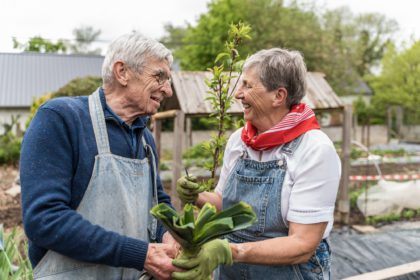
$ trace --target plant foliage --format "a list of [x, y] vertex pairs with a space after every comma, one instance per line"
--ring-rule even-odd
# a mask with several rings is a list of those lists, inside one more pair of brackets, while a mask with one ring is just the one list
[[0, 135], [0, 164], [8, 164], [17, 165], [20, 155], [20, 151], [21, 143], [22, 139], [16, 135], [13, 131], [18, 122], [19, 117], [12, 116], [10, 124], [3, 124], [3, 129], [4, 131], [2, 135]]
[[251, 206], [244, 202], [241, 202], [229, 208], [220, 212], [216, 212], [216, 207], [207, 202], [195, 218], [194, 212], [194, 205], [187, 203], [184, 208], [184, 212], [180, 215], [168, 205], [164, 203], [160, 203], [151, 209], [151, 214], [161, 221], [172, 235], [182, 247], [184, 255], [193, 256], [198, 253], [202, 245], [207, 242], [220, 237], [231, 232], [246, 228], [254, 223], [256, 219], [256, 215]]
[[[1, 225], [0, 226], [0, 279], [9, 280], [33, 280], [32, 272], [32, 268], [29, 260], [26, 255], [21, 255], [19, 248], [19, 237], [16, 228], [6, 237]], [[25, 252], [27, 252], [27, 246], [25, 242]]]
[[[208, 70], [212, 73], [212, 79], [206, 80], [206, 84], [209, 88], [207, 100], [209, 100], [212, 106], [213, 112], [210, 116], [217, 123], [217, 135], [213, 136], [209, 141], [204, 143], [203, 147], [206, 151], [210, 151], [212, 155], [212, 161], [204, 166], [211, 172], [211, 179], [207, 181], [208, 190], [213, 190], [215, 181], [216, 171], [222, 160], [227, 138], [225, 134], [226, 129], [232, 121], [231, 117], [227, 112], [231, 107], [233, 100], [233, 93], [239, 78], [237, 73], [241, 73], [243, 62], [241, 59], [237, 48], [244, 39], [251, 39], [250, 35], [251, 29], [249, 25], [241, 23], [237, 24], [231, 24], [229, 32], [229, 39], [225, 45], [225, 51], [218, 54], [214, 62], [215, 65]], [[238, 78], [232, 88], [231, 83], [234, 78]]]

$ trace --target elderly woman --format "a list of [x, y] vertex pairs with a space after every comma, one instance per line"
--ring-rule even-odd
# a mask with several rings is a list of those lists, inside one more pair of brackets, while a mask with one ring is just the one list
[[320, 130], [313, 111], [306, 105], [301, 102], [306, 90], [306, 68], [302, 57], [299, 52], [276, 48], [257, 52], [245, 62], [240, 84], [235, 94], [236, 99], [241, 100], [244, 110], [245, 126], [231, 135], [226, 147], [223, 166], [218, 184], [214, 193], [201, 191], [200, 187], [195, 181], [185, 177], [178, 180], [177, 189], [180, 198], [186, 202], [194, 202], [201, 207], [205, 202], [210, 202], [222, 210], [240, 201], [250, 203], [257, 215], [257, 221], [253, 226], [226, 236], [228, 240], [217, 240], [207, 243], [196, 260], [174, 261], [174, 264], [189, 271], [183, 272], [176, 272], [172, 274], [175, 279], [198, 279], [207, 275], [220, 264], [224, 264], [215, 272], [215, 279], [329, 279], [330, 271], [330, 250], [327, 239], [332, 228], [334, 207], [340, 176], [340, 160], [330, 139]]

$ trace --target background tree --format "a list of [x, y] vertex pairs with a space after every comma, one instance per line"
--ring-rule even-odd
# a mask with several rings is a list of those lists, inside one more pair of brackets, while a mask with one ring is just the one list
[[372, 97], [372, 102], [374, 109], [385, 117], [387, 107], [393, 105], [398, 105], [403, 107], [404, 111], [405, 123], [410, 124], [420, 124], [420, 114], [418, 108], [420, 101], [420, 39], [411, 46], [398, 52], [396, 48], [393, 44], [388, 44], [382, 62], [382, 71], [379, 76], [370, 78], [370, 84], [376, 94]]
[[25, 52], [53, 53], [68, 53], [66, 52], [81, 54], [100, 54], [102, 49], [98, 48], [92, 50], [91, 47], [94, 42], [97, 41], [101, 31], [97, 30], [90, 26], [82, 26], [73, 30], [74, 40], [75, 43], [71, 43], [70, 40], [59, 39], [55, 42], [48, 39], [45, 39], [40, 36], [36, 36], [31, 38], [25, 43], [20, 43], [16, 38], [12, 38], [13, 44], [14, 49], [19, 49]]
[[90, 48], [93, 43], [97, 40], [101, 33], [101, 30], [96, 30], [91, 26], [83, 26], [83, 25], [78, 28], [73, 29], [73, 34], [75, 38], [75, 43], [71, 45], [71, 49], [73, 53], [92, 54], [100, 54], [102, 49], [98, 48], [91, 50]]
[[214, 58], [219, 52], [223, 50], [227, 35], [225, 31], [228, 27], [229, 23], [241, 21], [251, 26], [253, 41], [243, 45], [238, 51], [245, 53], [252, 53], [263, 48], [280, 47], [299, 50], [303, 53], [309, 71], [315, 71], [324, 72], [337, 94], [342, 95], [352, 93], [354, 86], [358, 84], [363, 76], [370, 73], [373, 67], [377, 65], [382, 56], [384, 46], [396, 30], [396, 23], [387, 19], [383, 15], [371, 14], [353, 15], [348, 8], [344, 8], [322, 12], [314, 3], [303, 4], [295, 0], [287, 6], [280, 0], [214, 0], [208, 4], [208, 12], [200, 16], [196, 26], [166, 28], [165, 42], [174, 44], [175, 56], [179, 60], [183, 70], [205, 70], [211, 66]]
[[36, 36], [31, 38], [25, 43], [19, 43], [15, 37], [12, 38], [13, 42], [13, 48], [16, 49], [20, 49], [23, 51], [31, 52], [50, 53], [65, 53], [67, 50], [66, 42], [65, 41], [60, 39], [55, 43], [47, 39], [45, 39], [40, 36]]

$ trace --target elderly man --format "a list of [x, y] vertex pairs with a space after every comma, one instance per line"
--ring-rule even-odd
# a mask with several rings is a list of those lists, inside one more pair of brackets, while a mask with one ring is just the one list
[[163, 99], [172, 95], [170, 80], [170, 66], [173, 59], [169, 50], [159, 43], [134, 32], [117, 38], [111, 45], [105, 57], [102, 69], [103, 86], [88, 97], [56, 98], [41, 106], [26, 133], [22, 146], [20, 166], [21, 174], [23, 218], [25, 231], [29, 239], [29, 254], [34, 270], [34, 279], [139, 279], [145, 272], [159, 279], [169, 279], [171, 273], [177, 269], [170, 263], [177, 252], [174, 241], [148, 212], [158, 202], [171, 203], [168, 195], [164, 193], [159, 176], [156, 171], [157, 162], [154, 140], [146, 126], [149, 116], [156, 113]]

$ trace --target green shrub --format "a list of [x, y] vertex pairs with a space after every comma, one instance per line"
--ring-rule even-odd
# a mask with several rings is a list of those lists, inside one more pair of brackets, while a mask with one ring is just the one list
[[416, 211], [415, 210], [407, 209], [405, 210], [404, 210], [402, 214], [403, 218], [410, 220], [411, 219], [415, 217], [416, 213]]
[[399, 157], [407, 155], [408, 153], [406, 150], [401, 148], [402, 149], [394, 150], [372, 150], [371, 153], [376, 155], [383, 156], [388, 156]]
[[183, 162], [185, 167], [188, 168], [193, 166], [197, 167], [206, 168], [213, 163], [213, 156], [210, 149], [206, 148], [205, 146], [208, 142], [209, 141], [205, 141], [203, 142], [191, 147], [184, 152], [182, 158], [183, 156]]
[[211, 152], [207, 149], [204, 148], [204, 146], [207, 141], [205, 141], [203, 142], [191, 147], [184, 152], [182, 156], [184, 160], [185, 159], [205, 159], [212, 158], [212, 156]]
[[26, 123], [26, 127], [28, 127], [35, 114], [39, 107], [47, 101], [53, 98], [67, 96], [82, 96], [89, 95], [93, 92], [100, 86], [102, 81], [100, 77], [87, 76], [87, 77], [73, 79], [68, 83], [55, 92], [48, 93], [34, 100], [30, 110], [30, 115]]
[[17, 165], [19, 160], [20, 154], [21, 141], [21, 137], [16, 136], [13, 132], [14, 128], [18, 121], [18, 117], [12, 117], [11, 124], [3, 124], [4, 132], [0, 137], [0, 164], [8, 164]]
[[159, 166], [159, 170], [161, 171], [165, 171], [170, 169], [168, 165], [166, 163], [162, 162], [160, 162]]
[[87, 77], [73, 79], [68, 83], [62, 87], [57, 91], [53, 93], [53, 97], [70, 96], [84, 96], [89, 95], [97, 89], [102, 83], [102, 79], [99, 77], [89, 76], [85, 76]]

